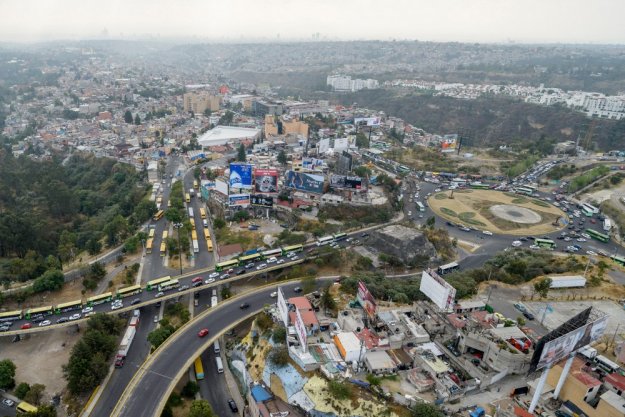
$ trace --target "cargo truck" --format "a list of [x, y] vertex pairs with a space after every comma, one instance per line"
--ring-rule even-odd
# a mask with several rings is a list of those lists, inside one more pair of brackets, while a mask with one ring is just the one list
[[115, 358], [115, 367], [120, 368], [124, 366], [125, 359], [132, 344], [136, 331], [136, 326], [129, 326], [126, 331], [123, 337], [117, 354]]

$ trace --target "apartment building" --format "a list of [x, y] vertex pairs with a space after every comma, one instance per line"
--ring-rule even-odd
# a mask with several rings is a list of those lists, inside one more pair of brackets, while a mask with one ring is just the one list
[[199, 114], [204, 113], [205, 109], [210, 109], [211, 112], [220, 110], [221, 96], [212, 95], [207, 92], [193, 92], [191, 93], [185, 93], [183, 96], [183, 104], [185, 112], [189, 112], [193, 111], [194, 113]]

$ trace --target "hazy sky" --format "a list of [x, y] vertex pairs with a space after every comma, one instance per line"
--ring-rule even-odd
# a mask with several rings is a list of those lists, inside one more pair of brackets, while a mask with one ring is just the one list
[[162, 38], [194, 36], [211, 40], [266, 39], [311, 39], [313, 33], [320, 33], [320, 39], [414, 39], [439, 41], [504, 42], [510, 40], [518, 42], [613, 43], [625, 43], [625, 1], [621, 0], [373, 0], [52, 0], [0, 0], [0, 41], [33, 41], [59, 39], [102, 38], [105, 32], [111, 38], [131, 38], [148, 34]]

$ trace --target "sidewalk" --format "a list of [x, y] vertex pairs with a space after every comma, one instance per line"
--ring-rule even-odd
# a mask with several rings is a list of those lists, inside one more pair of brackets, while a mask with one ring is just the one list
[[[245, 407], [245, 402], [240, 392], [236, 381], [230, 370], [225, 352], [226, 349], [222, 348], [220, 353], [223, 363], [225, 364], [224, 369], [224, 374], [228, 388], [231, 396], [236, 403], [239, 410], [239, 415], [243, 415]], [[219, 341], [220, 345], [225, 347], [225, 342], [222, 336]]]

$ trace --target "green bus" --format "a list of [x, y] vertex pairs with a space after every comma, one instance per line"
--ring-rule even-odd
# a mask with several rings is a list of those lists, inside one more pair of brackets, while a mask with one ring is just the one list
[[592, 229], [585, 229], [586, 233], [592, 237], [592, 238], [600, 241], [605, 243], [609, 242], [610, 238], [609, 235], [604, 234], [596, 231]]
[[33, 308], [27, 310], [25, 316], [25, 317], [28, 321], [37, 316], [45, 316], [52, 315], [54, 312], [54, 308], [51, 306], [47, 306], [43, 307]]
[[75, 301], [59, 304], [56, 306], [55, 313], [58, 314], [64, 313], [69, 311], [81, 309], [83, 305], [82, 300], [77, 300]]
[[299, 245], [295, 245], [287, 246], [282, 248], [282, 254], [285, 255], [288, 253], [293, 252], [299, 252], [303, 251], [304, 247], [303, 244], [297, 244]]
[[257, 253], [253, 254], [239, 257], [238, 260], [239, 265], [243, 266], [248, 263], [251, 262], [255, 262], [262, 259], [262, 255], [260, 253]]
[[113, 297], [113, 295], [111, 292], [107, 292], [102, 294], [91, 297], [87, 299], [87, 304], [89, 307], [93, 307], [95, 305], [103, 304], [103, 303], [111, 301]]
[[556, 245], [554, 241], [549, 239], [545, 239], [535, 238], [535, 239], [534, 243], [541, 248], [554, 249], [555, 249]]
[[481, 184], [472, 184], [471, 183], [470, 188], [475, 189], [483, 189], [485, 190], [490, 189], [491, 186], [488, 184], [483, 184], [479, 183]]
[[117, 292], [116, 297], [119, 299], [131, 296], [132, 295], [140, 294], [142, 291], [141, 285], [132, 285], [134, 286], [127, 287], [117, 290]]
[[147, 290], [150, 291], [157, 289], [159, 285], [165, 282], [167, 282], [171, 280], [171, 276], [166, 276], [164, 277], [152, 280], [147, 283]]
[[239, 262], [235, 259], [231, 259], [233, 260], [230, 260], [218, 263], [215, 266], [215, 270], [218, 272], [224, 271], [222, 270], [227, 269], [237, 266], [238, 266]]
[[615, 255], [611, 256], [611, 258], [614, 262], [622, 266], [625, 266], [625, 258], [618, 256]]

